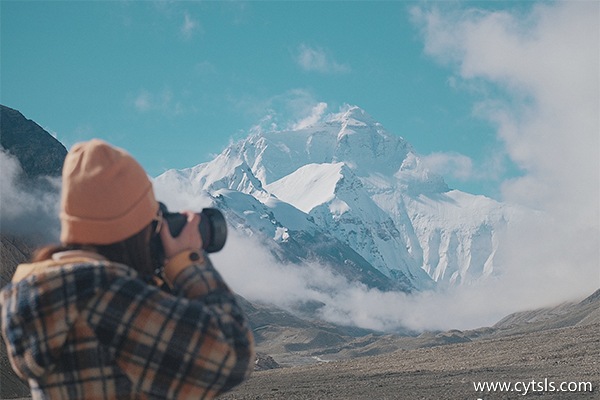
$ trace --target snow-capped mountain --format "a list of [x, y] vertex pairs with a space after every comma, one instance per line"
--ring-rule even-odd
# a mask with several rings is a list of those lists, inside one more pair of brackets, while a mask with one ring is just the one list
[[313, 125], [299, 129], [265, 131], [257, 128], [246, 138], [229, 146], [212, 161], [184, 170], [170, 170], [154, 180], [158, 195], [166, 190], [204, 198], [225, 211], [231, 227], [248, 235], [263, 235], [267, 246], [282, 259], [294, 261], [310, 258], [325, 260], [345, 276], [382, 289], [421, 290], [437, 283], [460, 284], [490, 275], [494, 269], [494, 258], [499, 242], [499, 235], [515, 212], [512, 208], [488, 198], [449, 189], [442, 177], [427, 170], [409, 143], [400, 137], [389, 133], [361, 108], [347, 106], [338, 113], [327, 115]]

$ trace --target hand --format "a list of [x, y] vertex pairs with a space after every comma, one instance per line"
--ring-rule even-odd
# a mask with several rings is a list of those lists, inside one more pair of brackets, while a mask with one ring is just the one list
[[200, 216], [197, 214], [190, 211], [185, 211], [181, 213], [187, 216], [187, 222], [180, 234], [175, 238], [172, 237], [167, 225], [165, 222], [160, 231], [160, 237], [163, 245], [165, 256], [168, 259], [183, 251], [187, 250], [200, 251], [203, 245], [199, 230]]

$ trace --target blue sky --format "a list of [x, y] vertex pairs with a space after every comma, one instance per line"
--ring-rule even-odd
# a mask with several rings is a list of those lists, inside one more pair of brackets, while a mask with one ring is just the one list
[[[541, 37], [542, 51], [551, 54], [554, 49], [544, 47], [544, 37], [554, 35], [552, 28], [542, 24], [545, 18], [557, 18], [567, 11], [561, 3], [535, 2], [281, 1], [185, 1], [1, 1], [0, 103], [19, 110], [58, 138], [67, 146], [96, 136], [129, 150], [153, 177], [170, 168], [186, 168], [209, 160], [232, 140], [241, 138], [265, 116], [274, 114], [282, 126], [304, 118], [322, 101], [332, 113], [344, 104], [359, 105], [394, 134], [402, 136], [455, 188], [499, 198], [507, 197], [505, 184], [536, 169], [540, 161], [518, 149], [525, 144], [501, 130], [507, 125], [505, 117], [523, 125], [524, 111], [542, 95], [535, 84], [528, 92], [528, 82], [534, 79], [509, 63], [520, 43], [510, 40], [511, 30], [490, 35], [490, 42], [475, 43], [479, 33], [471, 27], [510, 26], [522, 39]], [[487, 66], [469, 64], [469, 56], [485, 58], [485, 49], [502, 43], [515, 48], [498, 52], [500, 59]], [[579, 16], [599, 11], [595, 2], [577, 2], [591, 10], [571, 11]], [[505, 110], [504, 118], [490, 109]], [[597, 20], [583, 26], [597, 28]]]

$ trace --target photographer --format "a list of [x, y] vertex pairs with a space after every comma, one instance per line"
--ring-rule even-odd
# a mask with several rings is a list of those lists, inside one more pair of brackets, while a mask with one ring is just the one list
[[[19, 376], [28, 381], [33, 399], [147, 399], [212, 398], [238, 384], [251, 373], [254, 357], [252, 333], [239, 304], [202, 249], [203, 243], [198, 227], [201, 216], [186, 211], [187, 224], [174, 239], [162, 218], [150, 181], [141, 166], [126, 152], [99, 140], [92, 140], [74, 146], [64, 161], [61, 206], [61, 245], [42, 248], [35, 253], [32, 263], [19, 265], [11, 283], [1, 291], [2, 329], [12, 367]], [[160, 275], [155, 274], [156, 264], [151, 242], [161, 242], [164, 256]]]

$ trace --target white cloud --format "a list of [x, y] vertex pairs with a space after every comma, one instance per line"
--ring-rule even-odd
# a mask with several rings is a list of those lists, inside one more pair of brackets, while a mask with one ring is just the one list
[[145, 112], [151, 110], [153, 107], [152, 101], [152, 97], [148, 91], [142, 90], [137, 96], [134, 101], [134, 105], [137, 110], [141, 112]]
[[504, 169], [504, 165], [503, 154], [497, 153], [490, 156], [481, 164], [476, 164], [472, 158], [457, 152], [436, 152], [420, 157], [424, 166], [429, 170], [444, 177], [449, 177], [464, 182], [482, 180], [497, 180]]
[[323, 49], [310, 47], [302, 43], [298, 48], [295, 57], [295, 59], [299, 66], [306, 71], [325, 73], [346, 73], [351, 71], [350, 67], [348, 65], [339, 63]]
[[327, 107], [326, 103], [317, 101], [315, 97], [311, 91], [304, 89], [291, 89], [283, 93], [272, 96], [268, 98], [259, 98], [253, 97], [237, 98], [232, 102], [240, 111], [248, 115], [255, 120], [260, 121], [257, 125], [251, 128], [251, 131], [266, 131], [280, 129], [290, 129], [295, 128], [316, 122], [324, 112]]
[[156, 93], [152, 93], [146, 89], [142, 89], [135, 97], [132, 101], [132, 105], [137, 111], [142, 113], [151, 112], [160, 112], [167, 115], [173, 116], [180, 115], [186, 112], [186, 108], [180, 100], [176, 99], [171, 89], [166, 88], [161, 91]]
[[193, 19], [189, 12], [185, 11], [183, 17], [183, 22], [180, 28], [180, 32], [185, 39], [190, 39], [200, 26], [197, 20]]
[[321, 102], [312, 107], [309, 115], [303, 118], [292, 126], [292, 129], [297, 130], [306, 128], [320, 121], [323, 115], [327, 108], [327, 103]]
[[[3, 234], [10, 234], [23, 235], [35, 241], [46, 242], [57, 242], [59, 234], [59, 224], [58, 215], [60, 178], [39, 178], [35, 181], [29, 181], [27, 186], [23, 180], [21, 165], [15, 157], [0, 148], [0, 190], [1, 195], [0, 208], [0, 229]], [[54, 191], [48, 190], [54, 187]]]
[[[492, 86], [495, 90], [480, 90], [479, 94], [500, 93], [495, 97], [486, 97], [474, 106], [477, 113], [493, 122], [506, 153], [523, 171], [523, 176], [505, 181], [502, 186], [503, 200], [532, 207], [542, 211], [545, 218], [534, 218], [511, 228], [498, 258], [502, 261], [502, 279], [488, 293], [496, 298], [486, 304], [499, 306], [525, 304], [532, 306], [588, 294], [600, 286], [598, 262], [600, 258], [600, 151], [599, 118], [600, 66], [599, 20], [600, 4], [596, 2], [556, 2], [533, 4], [528, 11], [509, 10], [494, 12], [472, 9], [440, 9], [440, 3], [431, 9], [415, 8], [411, 11], [415, 21], [421, 26], [425, 41], [425, 51], [439, 61], [453, 67], [457, 75], [454, 79], [473, 84]], [[437, 161], [442, 165], [452, 163], [467, 174], [474, 172], [466, 159], [459, 157], [439, 157]]]
[[371, 289], [357, 282], [350, 282], [327, 266], [316, 262], [307, 262], [300, 264], [283, 264], [274, 258], [258, 238], [245, 236], [230, 229], [227, 245], [222, 251], [211, 255], [214, 263], [232, 289], [249, 300], [270, 304], [292, 311], [300, 304], [307, 302], [316, 302], [324, 305], [317, 311], [322, 319], [334, 323], [384, 331], [393, 331], [406, 328], [415, 330], [460, 329], [474, 328], [495, 323], [515, 307], [515, 303], [505, 303], [492, 309], [481, 298], [489, 295], [487, 284], [469, 291], [451, 287], [442, 292], [427, 292], [412, 294], [400, 292], [383, 292], [377, 289]]
[[217, 67], [212, 63], [210, 61], [204, 60], [205, 61], [198, 62], [194, 67], [194, 69], [198, 74], [203, 75], [211, 76], [217, 73], [218, 71]]
[[445, 176], [451, 176], [457, 179], [465, 181], [476, 178], [476, 172], [473, 166], [473, 161], [468, 156], [453, 152], [448, 153], [436, 152], [422, 157], [422, 162], [426, 168], [435, 173]]

